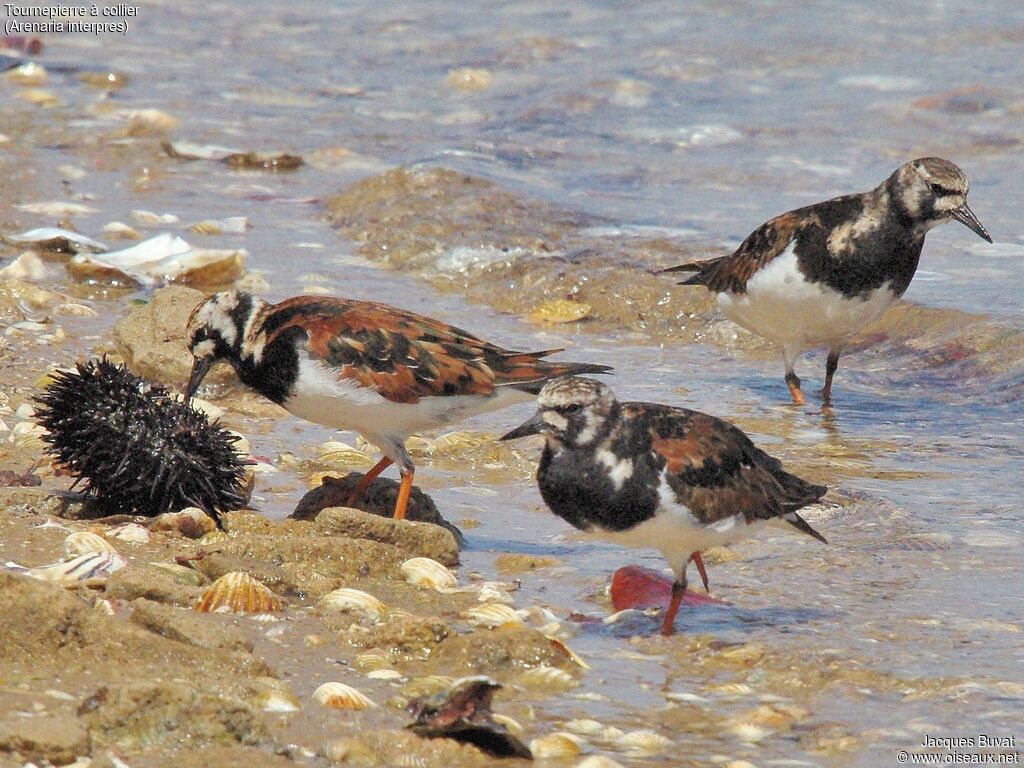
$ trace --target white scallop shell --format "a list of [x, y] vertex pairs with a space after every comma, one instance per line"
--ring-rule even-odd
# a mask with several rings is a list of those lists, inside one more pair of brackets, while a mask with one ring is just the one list
[[514, 597], [506, 590], [498, 585], [494, 582], [485, 582], [479, 589], [477, 596], [478, 602], [483, 603], [502, 603], [508, 605], [514, 605]]
[[540, 666], [522, 672], [515, 681], [524, 687], [557, 691], [568, 690], [579, 685], [578, 681], [569, 673], [559, 668], [547, 666]]
[[667, 750], [675, 742], [650, 729], [643, 729], [625, 733], [616, 740], [617, 746], [626, 749], [629, 756], [634, 757], [644, 757], [657, 755]]
[[523, 620], [519, 612], [507, 605], [500, 603], [483, 603], [483, 604], [471, 607], [465, 613], [466, 617], [473, 626], [493, 628], [508, 625], [523, 625]]
[[90, 531], [78, 531], [69, 535], [64, 541], [63, 548], [65, 558], [70, 559], [86, 554], [104, 552], [117, 552], [111, 543], [102, 537]]
[[564, 727], [568, 730], [578, 734], [589, 735], [595, 735], [601, 732], [605, 727], [602, 723], [593, 719], [575, 719], [564, 723]]
[[390, 668], [393, 662], [389, 656], [378, 652], [372, 651], [360, 654], [355, 657], [354, 662], [355, 667], [362, 672], [367, 673], [377, 670]]
[[763, 726], [751, 723], [739, 722], [732, 725], [729, 729], [730, 732], [742, 741], [751, 742], [757, 742], [772, 734], [772, 730]]
[[395, 680], [403, 677], [402, 673], [398, 670], [386, 668], [372, 670], [365, 676], [370, 679], [389, 680]]
[[127, 566], [127, 561], [115, 552], [99, 552], [86, 554], [64, 562], [27, 569], [26, 574], [35, 578], [69, 587], [97, 585], [105, 581], [114, 572]]
[[326, 707], [337, 709], [362, 710], [376, 707], [376, 704], [358, 690], [340, 682], [329, 682], [323, 684], [314, 691], [313, 698], [320, 704]]
[[554, 759], [564, 759], [578, 756], [581, 751], [579, 738], [569, 733], [556, 732], [532, 739], [529, 746], [535, 760]]
[[375, 597], [361, 590], [350, 588], [340, 588], [326, 594], [317, 602], [317, 607], [320, 612], [345, 613], [353, 613], [378, 622], [383, 617], [387, 610], [385, 605]]
[[200, 612], [227, 612], [261, 614], [283, 610], [283, 602], [280, 597], [262, 583], [245, 573], [236, 571], [225, 574], [212, 583], [193, 610]]
[[433, 559], [424, 557], [415, 557], [401, 563], [400, 570], [407, 582], [442, 592], [449, 592], [457, 589], [458, 583], [455, 575], [447, 567]]
[[136, 523], [125, 523], [109, 529], [106, 534], [113, 538], [135, 544], [138, 543], [147, 543], [150, 539], [150, 533], [145, 527]]

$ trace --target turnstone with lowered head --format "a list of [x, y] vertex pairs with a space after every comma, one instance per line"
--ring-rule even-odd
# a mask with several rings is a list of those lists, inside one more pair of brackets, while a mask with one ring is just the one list
[[785, 379], [795, 405], [804, 402], [794, 364], [802, 350], [820, 346], [828, 347], [825, 382], [821, 393], [826, 404], [830, 399], [832, 382], [843, 347], [856, 332], [874, 320], [905, 293], [916, 271], [927, 231], [954, 218], [991, 243], [991, 237], [965, 202], [970, 184], [962, 170], [949, 161], [928, 156], [904, 164], [876, 188], [868, 192], [835, 198], [776, 216], [751, 233], [731, 255], [668, 268], [665, 272], [697, 272], [681, 285], [701, 285], [718, 294], [718, 305], [729, 319], [781, 347], [785, 362]]
[[662, 625], [662, 634], [670, 634], [687, 584], [686, 568], [693, 558], [707, 587], [700, 551], [707, 548], [727, 545], [755, 535], [765, 524], [782, 521], [821, 541], [826, 542], [796, 511], [819, 500], [828, 491], [784, 471], [779, 461], [757, 448], [740, 429], [716, 417], [686, 409], [641, 402], [618, 402], [609, 387], [589, 378], [569, 377], [549, 382], [539, 391], [537, 412], [531, 419], [502, 437], [503, 441], [540, 433], [546, 440], [538, 471], [538, 484], [543, 499], [555, 514], [589, 535], [626, 546], [660, 549], [675, 574], [672, 597]]
[[393, 517], [404, 518], [415, 469], [404, 444], [409, 435], [533, 398], [547, 380], [575, 373], [602, 373], [611, 369], [599, 364], [545, 361], [541, 358], [558, 351], [524, 352], [505, 350], [454, 326], [384, 304], [321, 296], [297, 296], [272, 305], [249, 293], [228, 290], [208, 297], [193, 312], [187, 325], [186, 340], [194, 360], [185, 396], [191, 399], [214, 362], [230, 363], [242, 382], [299, 417], [334, 428], [355, 431], [382, 450], [384, 457], [360, 480], [347, 503], [352, 504], [378, 474], [394, 462], [399, 468], [401, 482]]

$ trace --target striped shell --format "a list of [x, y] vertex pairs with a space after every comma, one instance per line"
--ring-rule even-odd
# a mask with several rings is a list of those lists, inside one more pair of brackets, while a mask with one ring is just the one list
[[127, 561], [115, 552], [94, 552], [63, 562], [27, 569], [26, 574], [35, 578], [68, 587], [91, 586], [102, 584], [114, 572], [127, 566]]
[[473, 626], [493, 628], [508, 625], [523, 625], [523, 620], [519, 613], [510, 606], [500, 603], [484, 603], [468, 609], [465, 613], [466, 617]]
[[449, 592], [456, 589], [458, 583], [456, 577], [447, 567], [433, 559], [422, 557], [415, 557], [401, 563], [400, 570], [407, 582], [442, 592]]
[[645, 757], [657, 755], [665, 751], [673, 745], [673, 741], [650, 729], [641, 729], [643, 730], [632, 731], [624, 734], [616, 740], [616, 745], [626, 750], [629, 757]]
[[551, 691], [566, 691], [579, 685], [578, 681], [569, 673], [559, 668], [544, 665], [524, 671], [517, 677], [516, 682], [527, 688]]
[[564, 732], [556, 732], [532, 739], [529, 746], [535, 760], [554, 759], [564, 759], [578, 756], [581, 751], [578, 737]]
[[195, 611], [204, 612], [268, 613], [283, 610], [283, 602], [277, 595], [259, 581], [245, 573], [236, 571], [225, 574], [215, 581], [204, 594], [195, 607]]
[[386, 612], [386, 606], [379, 600], [373, 596], [361, 590], [349, 588], [339, 588], [323, 596], [317, 603], [318, 610], [322, 613], [353, 613], [361, 617], [377, 621], [381, 620]]
[[390, 656], [379, 652], [369, 651], [369, 652], [358, 654], [354, 660], [354, 664], [357, 669], [362, 672], [367, 673], [377, 670], [391, 668], [392, 662]]
[[104, 538], [90, 531], [78, 531], [69, 535], [64, 541], [63, 548], [65, 558], [70, 559], [91, 553], [116, 552], [114, 546]]
[[376, 704], [358, 690], [340, 682], [329, 682], [323, 684], [314, 691], [313, 698], [323, 706], [336, 709], [363, 710], [376, 707]]

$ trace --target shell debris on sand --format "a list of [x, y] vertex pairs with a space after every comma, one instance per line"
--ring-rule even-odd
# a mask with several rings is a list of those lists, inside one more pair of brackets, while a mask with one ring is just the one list
[[415, 557], [403, 562], [400, 566], [400, 570], [407, 582], [444, 593], [452, 592], [458, 589], [458, 582], [455, 574], [442, 564], [430, 558], [424, 557]]
[[260, 614], [282, 611], [284, 601], [261, 582], [243, 572], [235, 571], [226, 574], [217, 579], [203, 595], [195, 607], [196, 612], [227, 612]]
[[65, 540], [63, 546], [64, 555], [66, 559], [72, 559], [79, 556], [92, 553], [111, 552], [116, 552], [116, 548], [104, 538], [90, 531], [78, 531], [69, 535]]
[[551, 759], [555, 760], [576, 757], [581, 753], [581, 739], [571, 734], [562, 732], [555, 732], [534, 738], [530, 743], [529, 747], [535, 760]]
[[354, 688], [343, 683], [337, 682], [329, 682], [321, 685], [313, 693], [314, 700], [325, 707], [336, 709], [362, 710], [378, 707], [375, 703], [362, 693]]
[[643, 729], [625, 733], [615, 741], [615, 745], [626, 750], [627, 757], [648, 757], [657, 755], [666, 751], [674, 744], [672, 740], [650, 729]]
[[531, 690], [554, 692], [563, 692], [579, 686], [579, 682], [572, 674], [556, 667], [543, 665], [526, 670], [518, 675], [515, 680], [517, 684]]
[[107, 535], [118, 540], [134, 544], [141, 544], [148, 543], [151, 537], [148, 529], [143, 526], [136, 523], [124, 523], [113, 527], [107, 531]]
[[323, 596], [317, 603], [317, 609], [321, 612], [351, 613], [375, 621], [379, 621], [385, 616], [387, 609], [385, 605], [375, 597], [363, 591], [352, 588], [339, 588]]
[[81, 586], [91, 587], [103, 584], [112, 573], [128, 565], [127, 561], [115, 552], [93, 552], [65, 561], [44, 566], [29, 568], [13, 563], [5, 563], [5, 569], [70, 588]]

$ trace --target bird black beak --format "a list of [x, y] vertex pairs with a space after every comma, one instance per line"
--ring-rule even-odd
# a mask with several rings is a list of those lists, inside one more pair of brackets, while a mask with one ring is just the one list
[[955, 209], [951, 213], [952, 217], [969, 228], [979, 236], [990, 243], [993, 243], [992, 238], [973, 212], [965, 202], [963, 205]]
[[541, 413], [537, 412], [534, 416], [524, 423], [501, 437], [501, 441], [511, 440], [538, 434], [545, 430], [545, 423], [541, 417]]
[[191, 400], [197, 390], [215, 361], [213, 356], [195, 357], [194, 360], [185, 394], [185, 401]]

